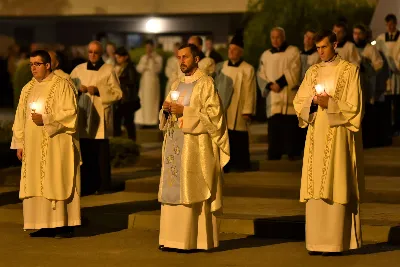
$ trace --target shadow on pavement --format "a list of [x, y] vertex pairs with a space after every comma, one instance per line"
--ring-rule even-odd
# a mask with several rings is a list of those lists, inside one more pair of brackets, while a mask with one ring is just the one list
[[359, 249], [357, 250], [351, 251], [346, 254], [350, 256], [355, 255], [362, 255], [375, 254], [379, 253], [395, 251], [400, 250], [400, 246], [397, 246], [391, 245], [387, 243], [378, 243], [374, 244], [371, 244], [365, 245]]
[[156, 198], [155, 200], [143, 201], [139, 201], [124, 203], [92, 207], [84, 208], [81, 210], [82, 218], [82, 226], [77, 228], [75, 233], [77, 237], [87, 237], [110, 233], [117, 232], [128, 228], [128, 218], [130, 214], [138, 212], [160, 210], [160, 205]]
[[224, 240], [220, 241], [219, 247], [206, 252], [209, 253], [214, 253], [228, 251], [241, 249], [248, 248], [252, 248], [268, 246], [274, 245], [291, 242], [297, 242], [292, 240], [274, 239], [269, 239], [259, 238], [255, 236], [248, 236], [248, 237], [236, 239]]
[[13, 191], [9, 192], [5, 192], [0, 194], [0, 206], [3, 206], [8, 205], [21, 203], [21, 201], [19, 198], [19, 191]]

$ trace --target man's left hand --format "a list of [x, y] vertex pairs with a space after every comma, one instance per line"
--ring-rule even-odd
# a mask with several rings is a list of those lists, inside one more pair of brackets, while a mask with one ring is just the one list
[[274, 92], [279, 93], [281, 90], [280, 86], [276, 83], [273, 83], [270, 87], [270, 89]]
[[324, 93], [318, 95], [317, 98], [318, 98], [318, 102], [319, 106], [320, 106], [325, 109], [329, 108], [328, 107], [328, 102], [330, 97], [326, 92], [322, 92]]
[[32, 113], [32, 121], [38, 126], [42, 126], [44, 125], [43, 121], [42, 114], [34, 113]]
[[170, 107], [172, 115], [173, 114], [175, 114], [179, 116], [183, 115], [184, 107], [185, 106], [175, 103], [171, 103]]
[[94, 86], [90, 86], [88, 87], [87, 88], [87, 89], [89, 93], [89, 94], [94, 95], [98, 93], [98, 88]]
[[242, 114], [243, 120], [244, 118], [247, 122], [251, 122], [251, 115], [247, 114]]

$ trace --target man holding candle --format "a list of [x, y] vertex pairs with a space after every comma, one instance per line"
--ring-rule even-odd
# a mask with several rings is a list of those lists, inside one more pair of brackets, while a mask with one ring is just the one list
[[279, 27], [277, 27], [271, 30], [271, 38], [272, 48], [264, 52], [260, 59], [259, 69], [257, 75], [257, 81], [263, 97], [266, 98], [266, 102], [268, 123], [268, 160], [280, 160], [283, 154], [287, 154], [291, 160], [300, 158], [304, 144], [304, 134], [297, 124], [297, 120], [293, 106], [293, 102], [300, 80], [300, 53], [299, 49], [286, 43], [285, 30]]
[[185, 76], [174, 82], [160, 113], [160, 129], [164, 131], [164, 142], [162, 151], [162, 167], [158, 198], [162, 204], [161, 208], [160, 231], [159, 242], [161, 250], [169, 250], [173, 249], [184, 250], [200, 249], [207, 250], [218, 246], [218, 229], [215, 214], [222, 211], [222, 197], [221, 193], [222, 179], [222, 169], [229, 160], [229, 146], [228, 133], [223, 110], [218, 93], [214, 86], [213, 79], [198, 68], [199, 56], [200, 52], [195, 45], [189, 44], [180, 47], [178, 54], [181, 69]]
[[336, 255], [346, 250], [359, 248], [362, 241], [361, 237], [360, 212], [359, 205], [364, 188], [362, 141], [360, 129], [364, 108], [358, 67], [340, 58], [335, 52], [337, 44], [336, 35], [331, 31], [325, 31], [317, 34], [316, 45], [322, 62], [313, 66], [308, 70], [295, 98], [294, 104], [300, 127], [308, 127], [306, 143], [304, 151], [303, 168], [301, 183], [300, 202], [306, 202], [306, 247], [310, 254]]
[[250, 170], [249, 136], [248, 132], [251, 121], [251, 116], [255, 115], [256, 99], [256, 83], [254, 69], [251, 65], [244, 61], [242, 57], [244, 49], [243, 34], [239, 29], [236, 34], [231, 40], [228, 51], [228, 56], [229, 60], [217, 64], [216, 70], [215, 85], [219, 92], [226, 114], [229, 137], [231, 157], [229, 162], [223, 171], [228, 172], [232, 170], [241, 171]]
[[104, 193], [110, 189], [111, 177], [110, 155], [108, 138], [113, 135], [113, 112], [112, 105], [122, 98], [122, 92], [120, 88], [119, 82], [112, 65], [104, 63], [101, 57], [103, 53], [102, 44], [97, 41], [93, 41], [88, 45], [89, 61], [79, 65], [71, 72], [71, 78], [79, 91], [80, 95], [78, 104], [80, 109], [79, 116], [79, 131], [83, 162], [81, 170], [82, 172], [82, 194], [85, 195], [96, 193]]
[[79, 169], [80, 161], [79, 142], [76, 130], [78, 109], [74, 89], [67, 80], [52, 73], [50, 56], [47, 51], [39, 50], [30, 54], [30, 66], [34, 78], [23, 88], [16, 113], [13, 128], [13, 134], [11, 149], [17, 149], [17, 156], [22, 162], [20, 189], [20, 197], [23, 201], [24, 229], [40, 229], [30, 234], [31, 237], [71, 237], [73, 227], [81, 224], [79, 195], [80, 191], [80, 173]]

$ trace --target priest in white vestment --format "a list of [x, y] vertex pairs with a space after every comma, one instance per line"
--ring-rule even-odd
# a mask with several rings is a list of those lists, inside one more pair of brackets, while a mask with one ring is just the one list
[[376, 127], [383, 118], [377, 117], [375, 106], [375, 101], [384, 98], [384, 91], [380, 90], [377, 90], [377, 75], [382, 68], [383, 68], [384, 62], [379, 52], [376, 47], [370, 44], [367, 38], [367, 28], [363, 25], [355, 25], [353, 29], [353, 39], [361, 58], [362, 58], [360, 66], [360, 80], [365, 106], [365, 113], [362, 124], [363, 147], [368, 148], [377, 146], [379, 143], [378, 139], [379, 133], [383, 129]]
[[248, 133], [251, 121], [251, 117], [255, 115], [256, 101], [256, 84], [254, 68], [249, 64], [243, 60], [244, 43], [242, 32], [237, 32], [235, 36], [231, 40], [228, 51], [228, 60], [217, 64], [215, 80], [215, 86], [219, 92], [226, 115], [229, 138], [230, 152], [230, 161], [224, 168], [224, 172], [235, 171], [248, 171], [250, 168], [249, 133]]
[[161, 56], [154, 51], [154, 43], [152, 40], [148, 40], [145, 45], [146, 49], [146, 54], [141, 57], [139, 62], [137, 66], [137, 70], [141, 75], [139, 93], [139, 97], [141, 101], [141, 108], [136, 112], [135, 117], [135, 123], [142, 126], [147, 127], [152, 127], [157, 125], [158, 121], [158, 114], [160, 103], [160, 84], [159, 75], [162, 69], [163, 64], [163, 60]]
[[364, 107], [358, 67], [342, 59], [335, 52], [337, 42], [336, 35], [330, 30], [317, 34], [316, 43], [322, 62], [313, 66], [308, 70], [295, 98], [294, 104], [300, 127], [308, 127], [307, 137], [304, 152], [300, 194], [300, 202], [306, 202], [306, 247], [310, 255], [337, 255], [346, 250], [360, 248], [362, 244], [359, 204], [364, 190], [364, 184], [362, 140], [360, 129]]
[[165, 98], [169, 93], [171, 89], [172, 84], [178, 79], [178, 73], [180, 72], [179, 63], [178, 59], [177, 58], [178, 50], [181, 45], [180, 43], [175, 43], [174, 46], [174, 54], [170, 57], [168, 58], [165, 69], [165, 75], [168, 79], [167, 84], [165, 90]]
[[16, 149], [18, 158], [22, 161], [21, 179], [19, 196], [23, 203], [24, 229], [41, 229], [30, 234], [31, 237], [71, 237], [73, 233], [73, 227], [81, 224], [80, 209], [80, 172], [79, 168], [80, 162], [79, 141], [77, 131], [77, 117], [78, 111], [76, 94], [70, 83], [65, 79], [51, 72], [51, 59], [49, 53], [43, 50], [31, 52], [30, 61], [31, 70], [34, 77], [22, 90], [14, 122], [11, 149]]
[[113, 109], [112, 105], [122, 98], [122, 92], [120, 88], [119, 82], [112, 65], [104, 63], [101, 57], [102, 53], [102, 45], [97, 41], [93, 41], [88, 45], [89, 58], [88, 62], [79, 65], [71, 72], [71, 78], [80, 92], [79, 103], [79, 132], [83, 163], [81, 168], [82, 178], [82, 194], [87, 195], [95, 193], [103, 193], [110, 190], [111, 182], [111, 172], [109, 142], [108, 138], [113, 136]]
[[185, 73], [185, 77], [173, 83], [171, 91], [167, 97], [160, 112], [160, 129], [164, 131], [164, 141], [162, 151], [162, 167], [158, 198], [161, 203], [161, 211], [159, 244], [161, 250], [193, 250], [197, 249], [208, 250], [218, 246], [218, 227], [215, 215], [222, 212], [222, 170], [229, 160], [229, 143], [227, 127], [223, 110], [218, 93], [214, 86], [213, 79], [198, 68], [199, 52], [196, 46], [189, 44], [182, 46], [178, 53], [181, 70]]
[[[191, 36], [188, 40], [188, 44], [192, 44], [196, 46], [200, 52], [199, 56], [200, 60], [198, 63], [198, 68], [204, 72], [206, 74], [213, 77], [215, 73], [215, 69], [216, 65], [214, 60], [210, 57], [206, 57], [202, 50], [203, 48], [203, 41], [201, 37], [199, 36]], [[178, 75], [179, 77], [183, 77], [186, 75], [181, 71], [180, 66], [180, 62], [178, 62]]]
[[382, 34], [377, 37], [376, 42], [376, 46], [379, 51], [383, 53], [389, 66], [389, 78], [386, 82], [386, 89], [388, 97], [391, 98], [392, 106], [387, 109], [393, 110], [391, 124], [393, 121], [393, 132], [398, 135], [400, 134], [400, 37], [400, 32], [397, 28], [397, 17], [393, 14], [388, 14], [385, 18], [387, 32]]
[[351, 42], [347, 40], [347, 26], [346, 24], [342, 22], [337, 22], [333, 27], [333, 32], [336, 34], [338, 43], [336, 49], [336, 51], [338, 54], [342, 59], [354, 64], [355, 65], [360, 66], [361, 60], [361, 58], [354, 44], [354, 43]]
[[296, 114], [293, 105], [293, 101], [300, 83], [300, 66], [301, 62], [300, 57], [300, 52], [298, 48], [287, 44], [284, 29], [278, 27], [271, 30], [271, 42], [273, 47], [267, 50], [261, 55], [259, 67], [257, 75], [257, 81], [263, 97], [266, 98], [266, 103], [268, 123], [268, 160], [280, 160], [283, 155], [287, 154], [291, 160], [300, 159], [304, 143], [304, 135], [302, 130], [298, 126]]

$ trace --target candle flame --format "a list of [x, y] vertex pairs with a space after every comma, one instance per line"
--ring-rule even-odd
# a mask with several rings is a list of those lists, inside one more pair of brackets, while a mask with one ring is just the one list
[[325, 88], [323, 85], [319, 84], [318, 83], [315, 87], [317, 94], [322, 94], [324, 92]]
[[172, 91], [171, 94], [171, 98], [173, 101], [177, 101], [179, 97], [180, 93], [179, 91]]
[[32, 111], [36, 111], [38, 108], [38, 104], [36, 102], [32, 102], [30, 105], [30, 107]]

